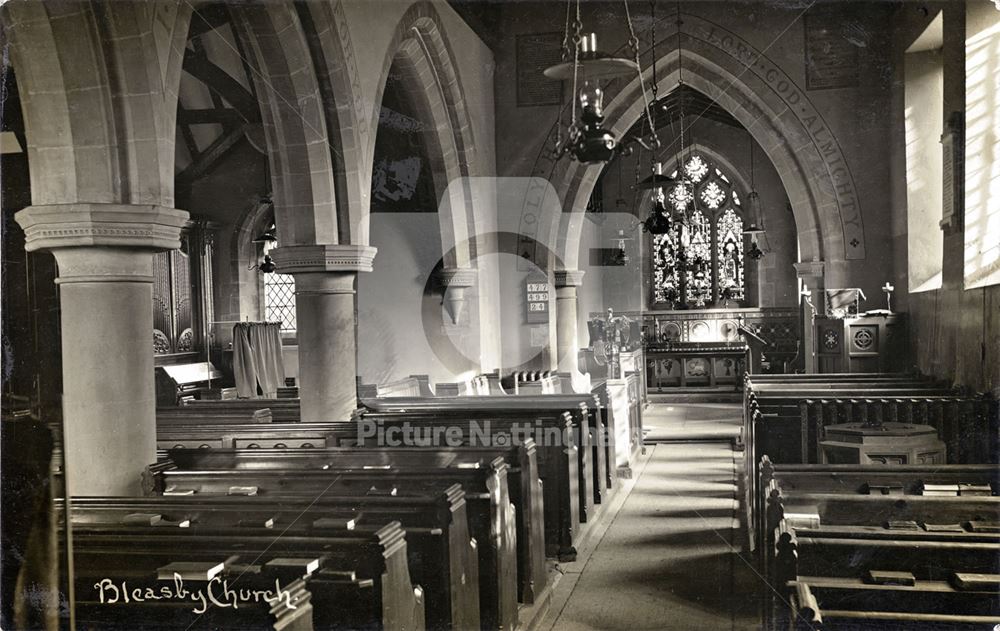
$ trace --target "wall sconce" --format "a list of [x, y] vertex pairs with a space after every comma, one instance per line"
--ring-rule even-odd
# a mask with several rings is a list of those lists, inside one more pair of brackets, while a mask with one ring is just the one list
[[263, 254], [264, 254], [263, 261], [257, 264], [248, 266], [248, 271], [258, 270], [262, 273], [268, 274], [275, 272], [276, 266], [268, 253], [272, 249], [277, 246], [277, 238], [275, 234], [275, 229], [273, 226], [253, 239], [253, 243], [258, 243], [262, 244]]
[[262, 273], [267, 274], [275, 272], [276, 266], [269, 255], [265, 254], [262, 262], [260, 263], [248, 266], [248, 271], [258, 270]]

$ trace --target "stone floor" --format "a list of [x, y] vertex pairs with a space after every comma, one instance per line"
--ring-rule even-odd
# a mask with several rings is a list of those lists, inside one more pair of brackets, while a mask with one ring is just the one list
[[[743, 630], [760, 628], [756, 600], [760, 581], [740, 552], [741, 545], [736, 480], [740, 455], [732, 451], [727, 436], [715, 442], [664, 443], [651, 445], [635, 470], [637, 478], [622, 490], [628, 494], [601, 519], [591, 543], [584, 546], [577, 562], [558, 566], [562, 574], [554, 590], [552, 608], [540, 628], [547, 631], [620, 630]], [[671, 432], [688, 426], [698, 436], [708, 428], [738, 427], [739, 406], [694, 406], [669, 410], [657, 403], [643, 417]]]

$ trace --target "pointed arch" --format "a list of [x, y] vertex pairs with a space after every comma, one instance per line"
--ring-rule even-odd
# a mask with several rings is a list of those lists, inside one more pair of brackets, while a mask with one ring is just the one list
[[247, 43], [251, 78], [255, 82], [266, 141], [277, 227], [283, 244], [290, 245], [339, 244], [340, 233], [334, 174], [336, 170], [334, 155], [338, 150], [331, 141], [323, 96], [300, 18], [293, 5], [282, 3], [249, 3], [231, 7], [234, 29], [239, 37]]
[[[439, 217], [443, 250], [447, 255], [446, 265], [462, 268], [474, 265], [475, 234], [475, 199], [468, 179], [478, 174], [475, 165], [475, 140], [454, 55], [443, 29], [436, 9], [429, 2], [418, 2], [409, 8], [401, 18], [388, 48], [371, 118], [377, 121], [390, 69], [394, 64], [402, 70], [408, 93], [415, 96], [414, 104], [423, 119], [432, 122], [433, 128], [427, 137], [435, 151], [431, 157], [439, 203]], [[367, 164], [370, 179], [371, 161]], [[370, 144], [374, 148], [374, 134]]]
[[[860, 203], [847, 162], [831, 130], [806, 95], [779, 67], [748, 43], [713, 22], [684, 13], [681, 37], [684, 82], [714, 100], [737, 119], [750, 133], [777, 169], [793, 209], [803, 260], [825, 260], [828, 280], [840, 281], [848, 260], [865, 258], [864, 230]], [[547, 174], [559, 192], [568, 216], [552, 218], [553, 230], [562, 223], [565, 237], [560, 239], [560, 251], [569, 265], [578, 262], [583, 211], [602, 167], [554, 161], [543, 153], [536, 162], [536, 174]], [[639, 81], [634, 76], [610, 85], [606, 91], [606, 124], [621, 137], [643, 114]], [[657, 58], [658, 93], [664, 95], [679, 85], [678, 56], [676, 48]], [[651, 82], [651, 51], [643, 51], [646, 83]]]

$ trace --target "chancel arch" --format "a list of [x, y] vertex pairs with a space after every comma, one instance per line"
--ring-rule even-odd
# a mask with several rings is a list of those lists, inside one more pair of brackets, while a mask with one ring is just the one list
[[[827, 284], [843, 283], [851, 261], [864, 258], [864, 235], [859, 201], [851, 175], [834, 136], [802, 89], [797, 88], [765, 55], [714, 23], [687, 13], [682, 15], [681, 38], [684, 83], [708, 96], [747, 129], [779, 172], [793, 210], [803, 261], [824, 261]], [[547, 170], [563, 199], [565, 210], [570, 212], [563, 259], [572, 265], [578, 262], [582, 214], [602, 167], [552, 161], [540, 156], [535, 167]], [[608, 85], [605, 100], [605, 122], [619, 138], [644, 115], [638, 79]], [[678, 54], [676, 48], [657, 56], [658, 94], [667, 94], [679, 85]], [[643, 49], [646, 82], [651, 81], [651, 50]], [[661, 44], [658, 52], [669, 47]]]

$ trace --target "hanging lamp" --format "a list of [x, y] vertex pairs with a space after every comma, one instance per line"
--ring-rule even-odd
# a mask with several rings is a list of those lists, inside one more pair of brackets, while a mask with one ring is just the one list
[[[581, 0], [567, 0], [566, 23], [563, 41], [563, 61], [547, 68], [543, 72], [547, 78], [572, 82], [572, 119], [564, 132], [562, 125], [562, 110], [559, 115], [555, 153], [557, 159], [567, 154], [581, 163], [592, 164], [609, 162], [616, 154], [627, 154], [631, 152], [631, 143], [619, 143], [614, 133], [604, 126], [604, 90], [609, 80], [634, 73], [639, 80], [646, 116], [652, 124], [649, 101], [639, 59], [639, 41], [633, 27], [628, 0], [623, 0], [625, 18], [630, 36], [627, 43], [635, 59], [614, 56], [598, 49], [596, 32], [584, 33], [580, 10]], [[654, 130], [652, 142], [655, 146], [660, 145]], [[575, 6], [575, 18], [571, 23], [570, 16]]]
[[766, 231], [764, 227], [763, 216], [759, 195], [755, 186], [755, 159], [754, 142], [748, 131], [748, 137], [750, 149], [750, 162], [751, 190], [748, 196], [748, 203], [750, 218], [750, 224], [743, 230], [743, 234], [751, 236], [751, 242], [746, 256], [754, 260], [760, 260], [770, 249], [762, 250], [759, 244], [760, 239], [766, 240]]

